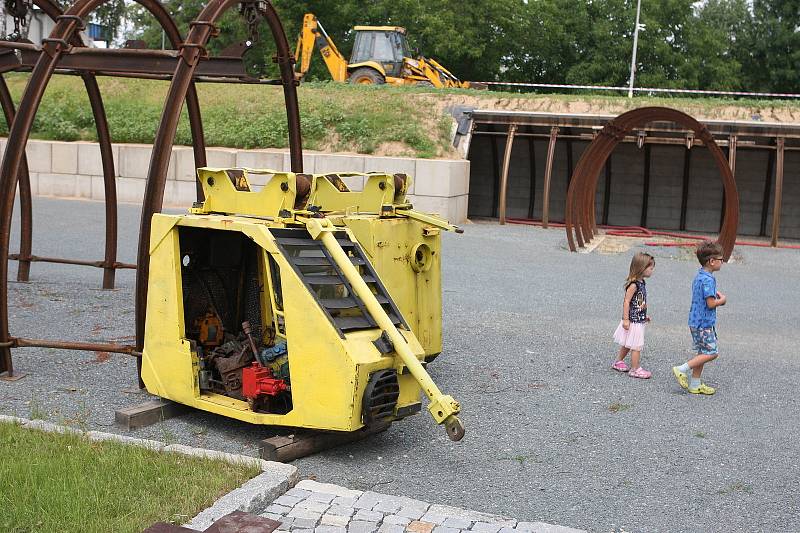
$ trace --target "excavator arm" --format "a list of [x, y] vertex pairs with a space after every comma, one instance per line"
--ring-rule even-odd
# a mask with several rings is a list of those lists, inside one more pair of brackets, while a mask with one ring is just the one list
[[298, 38], [295, 54], [297, 59], [295, 75], [296, 80], [302, 80], [308, 72], [314, 47], [318, 48], [334, 81], [343, 82], [347, 80], [347, 61], [337, 48], [322, 26], [313, 14], [309, 13], [304, 16], [302, 29]]

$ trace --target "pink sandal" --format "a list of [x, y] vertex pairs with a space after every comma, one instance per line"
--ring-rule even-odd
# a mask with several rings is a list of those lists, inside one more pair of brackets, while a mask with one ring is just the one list
[[612, 364], [611, 368], [616, 371], [621, 372], [628, 372], [629, 368], [627, 364], [626, 364], [624, 360], [619, 360]]
[[642, 379], [650, 379], [653, 373], [641, 367], [636, 369], [629, 372], [629, 377], [637, 378]]

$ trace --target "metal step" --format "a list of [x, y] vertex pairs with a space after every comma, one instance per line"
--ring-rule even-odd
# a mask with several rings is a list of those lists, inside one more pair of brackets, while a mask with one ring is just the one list
[[303, 278], [308, 284], [313, 285], [340, 285], [344, 283], [340, 277], [335, 275], [305, 275]]
[[358, 305], [355, 298], [349, 297], [344, 298], [328, 299], [320, 299], [320, 302], [323, 307], [330, 310], [337, 309], [344, 309], [357, 308]]
[[[333, 263], [326, 257], [290, 257], [289, 260], [297, 266], [333, 266]], [[350, 257], [351, 262], [355, 265], [364, 265], [365, 263], [363, 259], [355, 257]]]
[[361, 329], [375, 327], [367, 318], [362, 315], [358, 316], [334, 317], [333, 320], [337, 327], [344, 331], [356, 329]]

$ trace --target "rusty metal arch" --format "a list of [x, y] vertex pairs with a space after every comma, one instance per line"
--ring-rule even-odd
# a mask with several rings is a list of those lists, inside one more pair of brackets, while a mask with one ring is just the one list
[[[10, 124], [8, 140], [0, 171], [0, 374], [13, 375], [13, 365], [10, 351], [11, 345], [8, 324], [8, 265], [11, 222], [17, 178], [25, 165], [24, 148], [28, 141], [34, 118], [42, 99], [44, 92], [60, 58], [77, 37], [76, 33], [83, 25], [82, 20], [107, 0], [79, 0], [64, 13], [48, 0], [34, 2], [56, 20], [56, 25], [48, 38], [43, 40], [41, 52], [23, 93], [18, 112]], [[98, 131], [104, 175], [106, 203], [106, 258], [104, 262], [104, 288], [113, 288], [114, 269], [120, 266], [116, 261], [116, 187], [110, 136], [99, 90], [93, 74], [85, 73], [81, 75], [86, 85]], [[193, 81], [191, 81], [184, 94], [189, 113], [196, 166], [206, 165], [204, 138], [200, 120], [199, 103]], [[182, 47], [181, 36], [173, 19], [157, 0], [135, 0], [155, 17], [175, 47]], [[21, 236], [21, 253], [26, 250], [30, 264], [31, 218], [27, 218], [27, 232], [23, 230]], [[28, 179], [26, 190], [23, 194], [30, 198], [30, 185]]]
[[708, 149], [719, 169], [724, 190], [724, 204], [723, 221], [718, 239], [723, 248], [726, 261], [730, 258], [735, 244], [738, 225], [739, 209], [738, 191], [729, 163], [707, 128], [689, 115], [675, 109], [659, 107], [645, 107], [624, 113], [608, 123], [584, 152], [574, 171], [567, 194], [565, 210], [565, 223], [568, 243], [571, 251], [576, 251], [576, 245], [582, 247], [594, 237], [597, 232], [595, 212], [595, 200], [598, 178], [603, 167], [617, 145], [631, 131], [652, 122], [665, 121], [677, 123], [693, 131], [697, 139], [701, 140]]
[[[267, 1], [211, 0], [195, 21], [190, 24], [191, 29], [180, 52], [181, 57], [172, 79], [162, 118], [154, 143], [154, 147], [147, 178], [141, 218], [137, 262], [135, 313], [136, 325], [136, 347], [139, 352], [143, 347], [148, 284], [150, 232], [152, 215], [161, 211], [170, 154], [176, 133], [180, 110], [179, 104], [184, 98], [193, 74], [209, 40], [216, 31], [216, 23], [225, 12], [235, 5], [247, 4], [256, 9], [269, 26], [277, 49], [275, 60], [279, 66], [287, 114], [291, 168], [293, 172], [302, 172], [303, 166], [298, 103], [293, 67], [294, 59], [290, 51], [288, 41], [277, 13], [271, 3]], [[141, 358], [137, 358], [137, 367], [141, 387]]]

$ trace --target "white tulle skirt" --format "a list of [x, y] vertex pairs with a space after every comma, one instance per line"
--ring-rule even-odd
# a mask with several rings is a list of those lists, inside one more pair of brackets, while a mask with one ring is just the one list
[[628, 331], [623, 328], [622, 322], [621, 320], [618, 326], [614, 333], [613, 338], [616, 343], [627, 348], [634, 350], [641, 351], [644, 345], [645, 323], [630, 323]]

